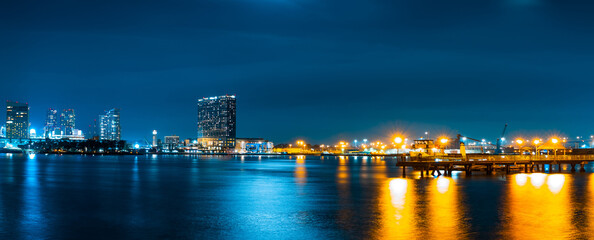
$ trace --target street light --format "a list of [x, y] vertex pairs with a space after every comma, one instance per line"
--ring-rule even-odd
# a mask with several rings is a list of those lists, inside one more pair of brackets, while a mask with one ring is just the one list
[[533, 143], [535, 147], [535, 153], [538, 157], [539, 153], [538, 148], [538, 143], [539, 145], [541, 141], [539, 139], [535, 139], [533, 142]]
[[440, 138], [439, 140], [441, 152], [445, 154], [445, 150], [446, 144], [447, 144], [449, 140], [446, 138]]
[[[559, 143], [557, 142], [560, 141], [556, 138], [554, 138], [551, 140], [553, 144]], [[558, 148], [554, 147], [554, 152], [555, 158], [557, 155], [557, 149]]]
[[396, 137], [394, 140], [395, 143], [397, 144], [401, 144], [403, 141], [404, 140], [400, 137]]

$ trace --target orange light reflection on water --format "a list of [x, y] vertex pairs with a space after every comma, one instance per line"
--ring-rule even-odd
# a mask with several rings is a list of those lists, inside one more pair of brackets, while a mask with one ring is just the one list
[[417, 217], [415, 213], [416, 206], [416, 201], [415, 180], [399, 178], [397, 179], [389, 179], [386, 183], [386, 185], [382, 187], [380, 203], [381, 219], [382, 227], [378, 229], [376, 239], [392, 239], [396, 238], [407, 239], [417, 239], [420, 233], [415, 218]]
[[350, 174], [348, 164], [348, 158], [347, 160], [344, 156], [340, 156], [339, 159], [339, 163], [337, 171], [337, 182], [340, 184], [344, 184], [349, 182]]
[[463, 215], [460, 204], [460, 197], [455, 183], [453, 179], [445, 177], [440, 177], [431, 181], [425, 186], [428, 191], [419, 191], [418, 180], [401, 178], [389, 179], [384, 187], [382, 187], [380, 207], [382, 227], [377, 232], [375, 238], [380, 239], [464, 239], [466, 230], [462, 221]]
[[305, 156], [301, 155], [298, 155], [296, 161], [296, 166], [294, 172], [294, 174], [297, 184], [301, 185], [305, 185], [307, 181], [307, 170], [305, 166]]
[[457, 186], [452, 178], [446, 177], [438, 177], [436, 180], [431, 182], [431, 185], [428, 190], [429, 213], [428, 224], [430, 230], [428, 232], [428, 239], [463, 239], [466, 232], [462, 222], [463, 216], [462, 207], [460, 204], [460, 198]]
[[587, 232], [594, 233], [594, 174], [590, 174], [588, 180], [587, 188], [586, 191], [588, 195], [587, 194], [587, 199], [589, 199], [586, 204], [586, 211], [585, 211], [588, 217], [587, 219], [588, 223], [588, 228], [583, 232]]
[[567, 178], [562, 174], [552, 174], [535, 173], [531, 174], [517, 174], [513, 176], [514, 181], [510, 181], [503, 206], [504, 214], [504, 228], [502, 235], [509, 239], [564, 239], [571, 238], [576, 231], [574, 224], [572, 224], [572, 204], [570, 196], [570, 189], [565, 186], [571, 185], [571, 178]]

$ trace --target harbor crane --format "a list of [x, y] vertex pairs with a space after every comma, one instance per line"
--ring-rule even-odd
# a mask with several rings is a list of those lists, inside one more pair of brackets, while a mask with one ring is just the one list
[[502, 153], [501, 146], [502, 139], [504, 139], [504, 138], [508, 124], [506, 123], [502, 132], [501, 137], [497, 139], [496, 143], [496, 147], [495, 154], [500, 154]]
[[464, 145], [464, 142], [462, 141], [463, 137], [465, 140], [471, 140], [476, 142], [481, 143], [481, 149], [481, 153], [484, 153], [484, 148], [482, 145], [487, 145], [496, 146], [490, 143], [487, 143], [482, 140], [477, 139], [461, 135], [462, 134], [457, 134], [457, 140], [460, 144], [461, 148], [461, 152]]
[[[508, 124], [506, 123], [502, 132], [501, 137], [497, 139], [496, 144], [486, 143], [482, 140], [476, 139], [458, 134], [457, 135], [457, 140], [460, 144], [460, 150], [463, 155], [465, 155], [465, 148], [464, 143], [465, 142], [461, 141], [463, 137], [466, 140], [470, 140], [481, 143], [483, 145], [485, 144], [493, 146], [497, 147], [496, 148], [493, 154], [501, 154], [502, 152], [501, 147], [501, 143], [504, 138]], [[484, 153], [484, 149], [481, 145], [481, 153]]]

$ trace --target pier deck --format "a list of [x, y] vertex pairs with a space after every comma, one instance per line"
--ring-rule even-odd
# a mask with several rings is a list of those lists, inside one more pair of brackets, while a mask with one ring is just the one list
[[584, 172], [586, 164], [594, 161], [594, 155], [570, 155], [554, 156], [550, 155], [538, 156], [512, 155], [491, 155], [487, 156], [472, 156], [467, 159], [463, 159], [459, 157], [442, 157], [420, 158], [403, 158], [397, 161], [396, 166], [402, 167], [402, 172], [405, 176], [407, 167], [411, 167], [417, 170], [421, 170], [421, 176], [428, 175], [431, 170], [431, 175], [451, 175], [453, 171], [464, 171], [467, 175], [471, 175], [473, 171], [484, 171], [488, 174], [492, 174], [495, 171], [499, 170], [509, 174], [512, 170], [516, 171], [533, 172], [545, 172], [545, 165], [549, 165], [549, 172], [552, 172], [555, 165], [557, 172], [561, 172], [563, 165], [571, 167], [569, 171], [576, 172], [576, 166], [579, 166], [579, 171]]

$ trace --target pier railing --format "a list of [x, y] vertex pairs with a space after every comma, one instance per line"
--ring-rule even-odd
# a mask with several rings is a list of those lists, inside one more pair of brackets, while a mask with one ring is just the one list
[[483, 155], [481, 156], [470, 156], [466, 159], [464, 159], [460, 156], [435, 156], [419, 158], [403, 158], [402, 160], [406, 161], [415, 162], [428, 162], [451, 161], [503, 161], [501, 162], [508, 161], [594, 161], [594, 155], [528, 155]]

